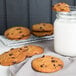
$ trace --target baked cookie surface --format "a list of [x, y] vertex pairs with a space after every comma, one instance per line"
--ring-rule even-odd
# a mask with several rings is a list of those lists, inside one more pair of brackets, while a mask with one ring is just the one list
[[36, 24], [32, 26], [32, 31], [41, 31], [39, 32], [46, 31], [52, 31], [53, 29], [53, 25], [48, 23], [39, 23], [41, 24]]
[[62, 69], [64, 65], [63, 61], [61, 59], [51, 56], [42, 56], [44, 57], [37, 58], [32, 61], [32, 65], [31, 63], [33, 69], [39, 72], [50, 73], [58, 71]]
[[53, 10], [55, 11], [64, 12], [69, 12], [70, 10], [70, 6], [67, 4], [63, 2], [59, 2], [61, 3], [58, 3], [53, 6]]
[[13, 27], [8, 29], [7, 29], [4, 34], [5, 37], [12, 40], [17, 40], [26, 39], [30, 37], [30, 30], [28, 28], [24, 27]]
[[45, 51], [44, 50], [42, 47], [34, 45], [26, 45], [28, 46], [23, 46], [22, 49], [26, 50], [27, 49], [26, 53], [27, 57], [30, 57], [34, 55], [41, 54]]

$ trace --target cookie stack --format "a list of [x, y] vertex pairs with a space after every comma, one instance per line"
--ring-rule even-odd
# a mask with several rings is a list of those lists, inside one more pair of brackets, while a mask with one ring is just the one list
[[11, 40], [19, 40], [28, 39], [29, 38], [31, 34], [30, 35], [30, 30], [28, 28], [24, 27], [13, 27], [8, 29], [7, 29], [4, 34], [5, 37]]
[[53, 33], [53, 25], [48, 23], [39, 23], [41, 24], [36, 24], [32, 26], [32, 34], [35, 36], [41, 37], [46, 36], [52, 35]]

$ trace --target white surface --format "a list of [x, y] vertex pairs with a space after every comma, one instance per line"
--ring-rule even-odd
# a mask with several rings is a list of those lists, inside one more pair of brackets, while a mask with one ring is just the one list
[[[40, 55], [33, 56], [30, 60], [29, 58], [26, 62], [26, 60], [21, 63], [10, 67], [10, 70], [6, 70], [9, 68], [4, 67], [6, 68], [2, 67], [0, 67], [0, 75], [3, 76], [8, 76], [6, 75], [10, 76], [11, 75], [7, 75], [11, 73], [12, 75], [11, 76], [76, 76], [76, 60], [75, 58], [73, 62], [72, 60], [70, 64], [67, 56], [65, 60], [65, 57], [59, 56], [61, 55], [53, 54], [52, 50], [53, 51], [54, 51], [53, 48], [53, 41], [49, 40], [51, 41], [44, 41], [35, 43], [31, 43], [31, 44], [38, 45], [42, 46], [45, 50], [45, 54], [48, 53], [51, 55], [54, 55], [60, 58], [63, 58], [61, 59], [65, 62], [65, 66], [63, 70], [62, 68], [62, 70], [55, 73], [42, 73], [34, 71], [31, 67], [31, 62], [34, 57], [38, 57]], [[0, 45], [0, 54], [2, 51], [2, 49], [4, 53], [6, 50], [9, 51], [7, 50], [13, 47], [5, 47], [1, 42]], [[11, 71], [8, 73], [6, 72]], [[4, 75], [2, 75], [3, 72]], [[18, 47], [20, 46], [15, 46]]]
[[0, 66], [0, 75], [3, 76], [10, 76], [9, 67], [10, 66]]
[[[54, 73], [40, 73], [40, 72], [38, 72], [32, 69], [32, 67], [31, 67], [31, 63], [34, 58], [41, 57], [41, 56], [36, 56], [32, 58], [22, 67], [16, 75], [16, 76], [21, 76], [22, 74], [24, 74], [24, 76], [27, 75], [27, 76], [54, 76], [55, 75], [56, 76], [57, 75], [57, 76], [60, 76], [61, 73], [63, 74], [64, 71], [66, 71], [70, 64], [70, 61], [68, 60], [68, 58], [65, 58], [55, 54], [52, 53], [49, 53], [49, 54], [44, 54], [44, 55], [52, 55], [52, 56], [55, 56], [62, 59], [64, 61], [64, 68], [62, 70], [59, 71]], [[43, 55], [42, 56], [43, 56]]]
[[[55, 44], [55, 51], [61, 54], [71, 56], [76, 56], [76, 20], [76, 16], [74, 16], [75, 18], [70, 18], [74, 15], [70, 14], [72, 15], [67, 14], [69, 15], [62, 14], [64, 15], [60, 15], [60, 18], [56, 19], [56, 21], [54, 23], [54, 38], [55, 42], [54, 40]], [[63, 16], [63, 17], [62, 18], [62, 16]], [[68, 17], [69, 17], [69, 18], [68, 19]]]
[[53, 41], [43, 41], [41, 42], [33, 43], [31, 44], [38, 45], [42, 46], [45, 50], [44, 54], [41, 54], [43, 55], [47, 54], [50, 55], [55, 56], [62, 59], [64, 61], [64, 65], [65, 64], [63, 69], [57, 72], [53, 73], [42, 73], [34, 71], [31, 67], [31, 63], [32, 59], [37, 58], [35, 57], [40, 57], [41, 55], [36, 55], [31, 58], [20, 68], [19, 69], [15, 68], [16, 66], [17, 65], [10, 67], [10, 70], [12, 74], [11, 76], [76, 76], [76, 59], [72, 60], [71, 58], [69, 61], [69, 57], [64, 57], [54, 53], [53, 46]]

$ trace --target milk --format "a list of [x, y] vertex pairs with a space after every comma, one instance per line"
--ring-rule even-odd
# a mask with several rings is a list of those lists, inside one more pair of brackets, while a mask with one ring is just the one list
[[54, 25], [54, 38], [55, 36], [54, 43], [54, 48], [57, 53], [64, 55], [72, 56], [76, 56], [76, 13], [74, 10], [74, 14], [72, 11], [72, 14], [67, 16], [68, 15], [63, 15], [65, 14], [61, 15], [63, 14], [59, 15], [59, 17], [55, 20]]

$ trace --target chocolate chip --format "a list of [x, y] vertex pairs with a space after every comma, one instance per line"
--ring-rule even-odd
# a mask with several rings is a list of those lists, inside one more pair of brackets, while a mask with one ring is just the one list
[[40, 67], [43, 67], [43, 65], [40, 65]]
[[53, 66], [56, 66], [54, 63]]
[[22, 48], [19, 49], [22, 50]]
[[22, 37], [26, 37], [26, 35], [22, 35]]
[[40, 27], [41, 32], [42, 31], [45, 31], [43, 27]]
[[40, 29], [43, 29], [41, 26]]
[[25, 56], [28, 57], [30, 56]]
[[58, 66], [63, 67], [63, 65], [59, 64], [58, 65]]
[[46, 67], [48, 66], [43, 64], [41, 65], [39, 66], [41, 67]]
[[44, 55], [40, 58], [44, 58], [46, 56]]
[[26, 59], [28, 56], [29, 58], [33, 56], [30, 56], [26, 55]]
[[54, 57], [51, 57], [51, 59], [54, 59]]
[[58, 66], [63, 66], [60, 64], [58, 64]]
[[51, 62], [55, 62], [55, 60], [51, 60]]
[[60, 6], [60, 4], [56, 5], [59, 6]]
[[14, 59], [16, 57], [10, 57]]
[[64, 9], [61, 9], [61, 11], [64, 11]]
[[22, 37], [18, 38], [18, 39], [22, 39], [20, 38]]
[[14, 54], [9, 54], [9, 56], [12, 56]]
[[8, 36], [9, 34], [10, 33], [5, 34]]
[[14, 50], [14, 48], [9, 49], [12, 50]]
[[28, 51], [29, 50], [28, 46], [25, 46], [24, 49], [24, 51]]
[[22, 33], [22, 31], [19, 31], [19, 33]]
[[16, 64], [16, 62], [11, 62], [14, 64]]
[[24, 46], [24, 48], [28, 48], [28, 46]]

